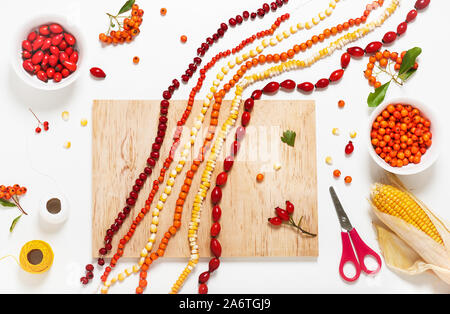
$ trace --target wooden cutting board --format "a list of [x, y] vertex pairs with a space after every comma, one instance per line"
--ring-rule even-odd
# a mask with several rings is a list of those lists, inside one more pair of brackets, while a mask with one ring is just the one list
[[[274, 227], [269, 225], [267, 219], [274, 216], [275, 206], [284, 207], [286, 199], [295, 204], [294, 218], [298, 221], [304, 215], [302, 226], [314, 233], [318, 232], [316, 157], [315, 106], [314, 101], [263, 101], [256, 102], [250, 125], [227, 183], [223, 191], [221, 206], [223, 213], [221, 221], [222, 230], [219, 236], [224, 257], [273, 257], [318, 256], [318, 239], [300, 235], [296, 230], [288, 226]], [[93, 105], [93, 165], [93, 224], [93, 256], [98, 256], [98, 249], [102, 246], [106, 228], [113, 223], [136, 179], [145, 166], [155, 135], [159, 109], [159, 101], [134, 101], [96, 100]], [[184, 225], [171, 240], [166, 251], [165, 257], [189, 257], [187, 233], [187, 224], [190, 219], [192, 205], [204, 166], [202, 164], [192, 185], [191, 192], [185, 203], [182, 221]], [[174, 204], [190, 163], [187, 163], [161, 213], [157, 242], [173, 221]], [[125, 250], [124, 257], [137, 257], [149, 237], [151, 220], [149, 214], [141, 223]], [[209, 256], [209, 231], [211, 224], [211, 207], [209, 193], [204, 205], [199, 232], [200, 256]], [[187, 101], [171, 101], [168, 130], [162, 152], [162, 157], [155, 169], [159, 170], [169, 148], [177, 118], [184, 110]], [[114, 251], [119, 240], [127, 231], [133, 219], [143, 206], [150, 190], [151, 182], [157, 178], [156, 171], [146, 183], [129, 218], [123, 225], [113, 243]], [[297, 134], [294, 149], [281, 142], [280, 137], [284, 130], [294, 130]], [[201, 105], [198, 101], [183, 133], [182, 143], [189, 134], [193, 119], [198, 115]], [[229, 110], [230, 100], [223, 103], [219, 126], [224, 121]], [[213, 178], [223, 169], [222, 160], [227, 156], [223, 153], [220, 157]], [[234, 134], [233, 130], [223, 148], [228, 155]], [[204, 136], [199, 137], [191, 155], [196, 156]], [[255, 178], [258, 173], [265, 173], [265, 180], [258, 184]], [[274, 162], [280, 162], [282, 167], [278, 172], [273, 169]], [[209, 114], [204, 125], [209, 125]]]

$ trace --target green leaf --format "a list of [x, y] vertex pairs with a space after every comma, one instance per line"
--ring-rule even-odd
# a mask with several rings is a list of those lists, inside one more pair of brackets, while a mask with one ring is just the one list
[[283, 133], [283, 137], [281, 137], [281, 141], [292, 147], [294, 147], [295, 139], [296, 135], [297, 134], [293, 131], [288, 130]]
[[369, 94], [367, 101], [369, 107], [376, 107], [382, 103], [385, 98], [386, 93], [389, 87], [391, 81], [389, 81], [389, 82], [379, 87], [375, 90], [375, 92]]
[[10, 227], [10, 230], [8, 231], [12, 232], [14, 229], [16, 225], [22, 216], [22, 214], [20, 215], [14, 219]]
[[16, 205], [15, 204], [3, 199], [0, 199], [0, 205], [4, 207], [16, 207]]
[[412, 68], [410, 69], [406, 72], [400, 75], [399, 76], [400, 79], [404, 81], [404, 82], [408, 80], [410, 76], [414, 74], [417, 70], [417, 69]]
[[130, 10], [131, 10], [132, 7], [135, 2], [135, 0], [128, 0], [122, 7], [118, 13], [118, 15], [119, 15]]
[[401, 75], [413, 68], [416, 62], [417, 57], [422, 53], [422, 49], [418, 47], [416, 47], [407, 51], [407, 52], [403, 58], [403, 60], [399, 71], [399, 75]]

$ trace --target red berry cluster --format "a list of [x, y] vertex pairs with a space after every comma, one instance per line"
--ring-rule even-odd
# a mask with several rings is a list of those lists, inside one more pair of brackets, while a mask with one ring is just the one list
[[35, 132], [39, 134], [42, 130], [41, 127], [42, 126], [45, 131], [48, 131], [49, 129], [49, 122], [47, 121], [41, 122], [40, 120], [34, 112], [30, 109], [29, 109], [38, 122], [38, 126], [36, 127]]
[[86, 276], [81, 278], [80, 281], [82, 284], [86, 285], [89, 281], [90, 280], [94, 278], [93, 269], [94, 271], [94, 266], [91, 264], [87, 264], [85, 268], [86, 268]]
[[75, 48], [76, 40], [74, 36], [69, 33], [65, 32], [63, 28], [58, 24], [41, 25], [37, 30], [32, 31], [22, 43], [22, 49], [23, 67], [30, 75], [36, 75], [38, 79], [44, 82], [48, 82], [48, 79], [52, 79], [56, 82], [60, 82], [63, 78], [67, 77], [72, 73], [76, 71], [79, 56], [78, 52]]
[[293, 219], [292, 216], [294, 212], [294, 206], [290, 201], [286, 201], [286, 209], [283, 209], [279, 207], [275, 208], [275, 211], [277, 216], [268, 219], [269, 223], [275, 226], [279, 226], [285, 223], [299, 230], [301, 233], [314, 237], [317, 235], [312, 233], [311, 233], [303, 229], [302, 230], [301, 224], [303, 217], [301, 217], [297, 224]]
[[279, 207], [275, 208], [276, 215], [278, 216], [271, 218], [267, 219], [271, 224], [277, 226], [281, 225], [284, 221], [289, 221], [294, 211], [294, 206], [290, 201], [286, 201], [286, 209], [282, 209]]

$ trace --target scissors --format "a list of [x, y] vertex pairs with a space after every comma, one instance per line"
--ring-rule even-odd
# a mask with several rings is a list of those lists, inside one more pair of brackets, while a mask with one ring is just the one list
[[[380, 271], [382, 263], [380, 256], [364, 243], [358, 234], [356, 230], [351, 224], [349, 219], [343, 208], [333, 187], [330, 187], [329, 190], [336, 210], [341, 227], [344, 231], [341, 232], [342, 244], [342, 255], [339, 268], [340, 275], [345, 281], [352, 282], [356, 281], [359, 277], [362, 271], [368, 274], [375, 274]], [[355, 276], [351, 278], [346, 276], [343, 270], [346, 263], [350, 263], [354, 265], [356, 272]], [[378, 267], [374, 270], [370, 270], [366, 267], [364, 259], [368, 256], [372, 256], [376, 260]], [[356, 251], [357, 259], [354, 252], [354, 251]]]

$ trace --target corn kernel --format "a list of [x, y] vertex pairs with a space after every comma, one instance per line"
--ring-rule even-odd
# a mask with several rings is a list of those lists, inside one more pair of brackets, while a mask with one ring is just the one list
[[63, 113], [62, 111], [62, 118], [64, 121], [68, 121], [69, 119], [69, 113], [68, 111], [64, 111]]
[[277, 162], [276, 164], [275, 162], [273, 166], [274, 170], [279, 171], [277, 170], [281, 169], [281, 163]]

